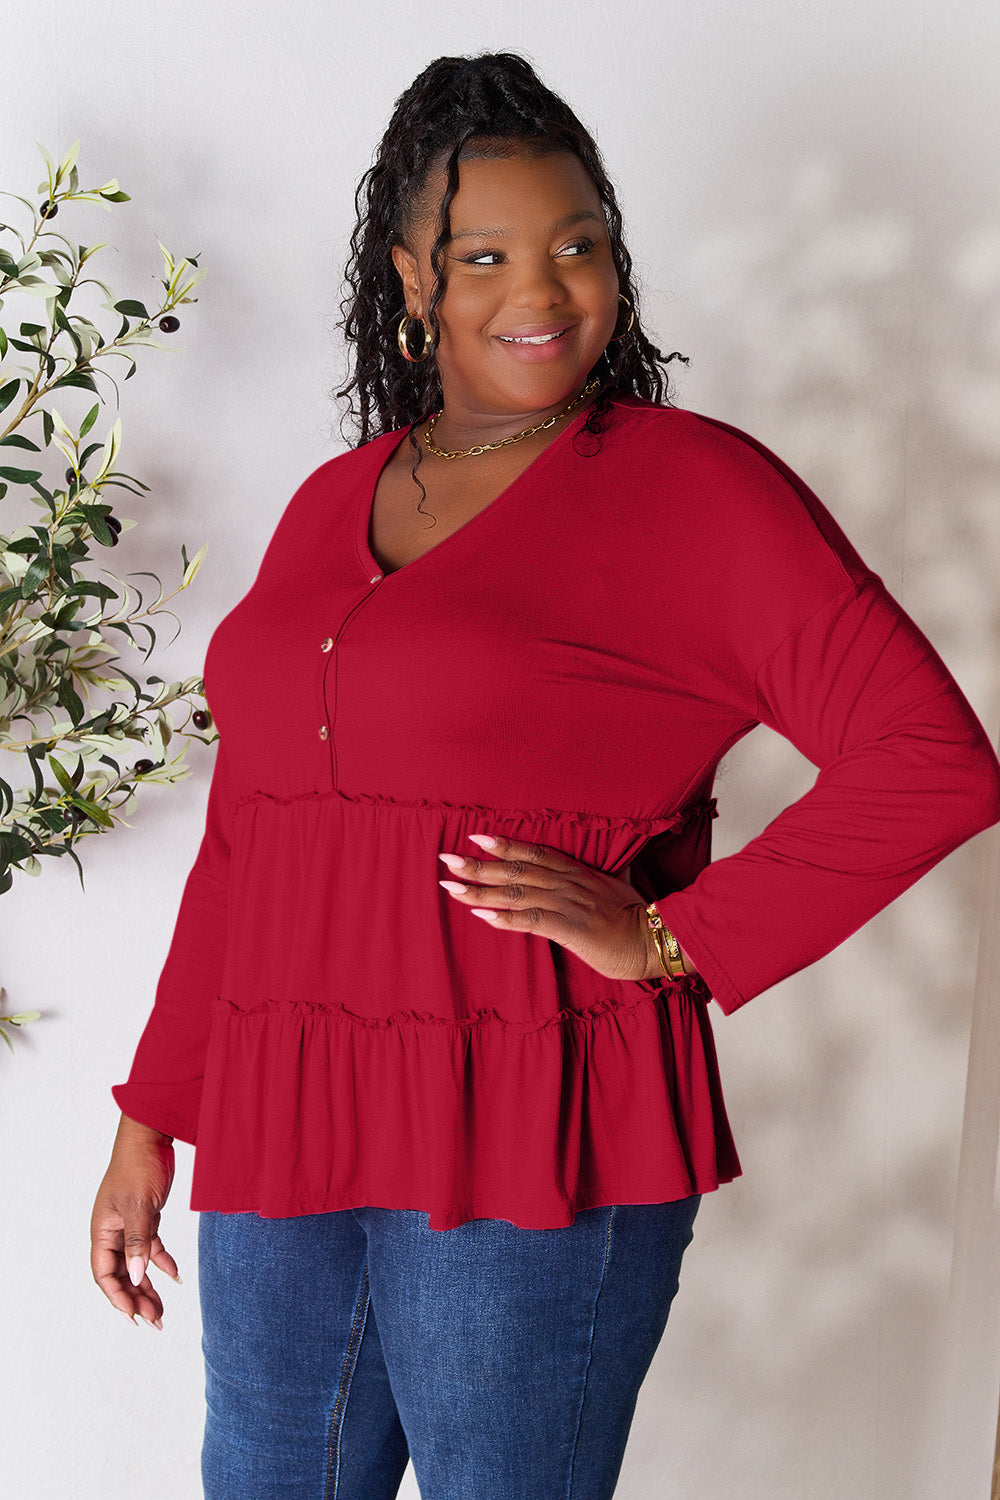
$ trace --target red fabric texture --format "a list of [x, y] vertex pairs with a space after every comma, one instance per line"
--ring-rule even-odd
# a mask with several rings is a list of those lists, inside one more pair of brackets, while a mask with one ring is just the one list
[[[712, 1190], [741, 1173], [719, 1082], [708, 1000], [729, 1012], [833, 949], [964, 840], [1000, 819], [1000, 766], [979, 720], [939, 657], [799, 476], [755, 439], [716, 419], [624, 395], [615, 399], [599, 449], [578, 415], [493, 503], [418, 559], [384, 577], [367, 544], [375, 480], [408, 427], [326, 461], [298, 487], [281, 518], [251, 589], [214, 631], [205, 660], [206, 691], [220, 734], [202, 843], [184, 889], [170, 948], [127, 1081], [111, 1089], [124, 1114], [196, 1145], [190, 1207], [285, 1216], [367, 1205], [425, 1210], [434, 1230], [489, 1216], [532, 1228], [560, 1227], [597, 1204], [665, 1201]], [[554, 941], [490, 927], [440, 888], [440, 851], [481, 855], [469, 832], [497, 832], [547, 845], [599, 869], [627, 873], [699, 966], [700, 978], [608, 981]], [[819, 768], [816, 783], [737, 854], [712, 862], [713, 777], [724, 752], [759, 723], [771, 724]]]

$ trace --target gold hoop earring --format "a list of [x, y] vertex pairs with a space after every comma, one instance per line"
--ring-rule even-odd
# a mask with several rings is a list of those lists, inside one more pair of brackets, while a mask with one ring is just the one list
[[[410, 319], [409, 315], [404, 315], [397, 328], [397, 343], [402, 356], [409, 362], [421, 362], [429, 356], [432, 348], [432, 343], [428, 336], [427, 328], [422, 319]], [[423, 344], [421, 353], [415, 355], [410, 352], [407, 337], [409, 325], [411, 321], [420, 323], [423, 330]]]
[[614, 336], [609, 342], [617, 342], [623, 340], [631, 330], [634, 322], [634, 311], [630, 300], [623, 294], [619, 292], [618, 296], [620, 300], [624, 301], [629, 310], [630, 315], [628, 324], [625, 330], [619, 335]]

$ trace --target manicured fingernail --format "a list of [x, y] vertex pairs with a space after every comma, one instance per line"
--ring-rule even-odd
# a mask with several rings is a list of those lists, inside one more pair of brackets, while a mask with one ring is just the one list
[[469, 910], [474, 914], [489, 921], [494, 922], [498, 919], [499, 913], [491, 909], [486, 909], [470, 908]]
[[470, 834], [468, 837], [474, 842], [485, 848], [492, 848], [498, 843], [498, 839], [493, 836], [483, 834]]
[[155, 1321], [148, 1318], [145, 1314], [140, 1314], [142, 1321], [148, 1326], [155, 1328], [159, 1325], [162, 1326], [159, 1319]]
[[176, 1284], [183, 1285], [182, 1279], [179, 1273], [172, 1279], [175, 1279]]
[[134, 1314], [131, 1313], [122, 1308], [118, 1308], [122, 1315], [126, 1317], [134, 1326], [135, 1320]]
[[456, 893], [464, 893], [468, 887], [462, 883], [445, 879], [438, 881], [442, 887], [451, 892]]
[[459, 869], [465, 864], [465, 859], [457, 854], [445, 853], [440, 853], [438, 857], [453, 870]]
[[137, 1286], [141, 1284], [144, 1274], [145, 1269], [143, 1259], [137, 1255], [128, 1260], [128, 1271], [130, 1279], [133, 1285]]

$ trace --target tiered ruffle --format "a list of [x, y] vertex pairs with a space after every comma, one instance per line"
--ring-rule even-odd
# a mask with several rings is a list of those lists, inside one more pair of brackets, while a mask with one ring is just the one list
[[497, 1217], [531, 1229], [569, 1225], [578, 1210], [611, 1202], [659, 1202], [712, 1190], [741, 1172], [722, 1098], [704, 985], [698, 979], [621, 981], [604, 978], [560, 945], [527, 933], [493, 929], [441, 889], [439, 851], [478, 852], [466, 835], [481, 830], [546, 845], [611, 874], [621, 871], [650, 838], [681, 827], [700, 808], [659, 819], [626, 819], [551, 810], [525, 812], [332, 793], [281, 799], [257, 793], [236, 803], [226, 973], [214, 1008], [198, 1125], [191, 1207], [278, 1217], [368, 1205], [425, 1210], [432, 1229], [447, 1229], [477, 1217]]

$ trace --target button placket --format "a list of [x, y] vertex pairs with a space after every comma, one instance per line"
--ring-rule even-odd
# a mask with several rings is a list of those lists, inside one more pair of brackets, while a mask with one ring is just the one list
[[[333, 650], [335, 643], [335, 638], [329, 635], [320, 642], [319, 647], [321, 653], [327, 655]], [[317, 731], [319, 739], [323, 742], [329, 742], [331, 734], [331, 729], [329, 723], [324, 723], [319, 726]], [[326, 703], [324, 686], [331, 663], [326, 663], [321, 674], [320, 691], [325, 707], [329, 713], [329, 708]], [[384, 580], [385, 575], [381, 570], [369, 577], [369, 588], [373, 587]], [[353, 609], [348, 616], [354, 613]]]
[[[327, 636], [320, 644], [320, 651], [325, 654], [329, 653], [332, 650], [334, 643], [332, 636]], [[329, 738], [329, 729], [328, 725], [324, 723], [319, 726], [318, 733], [320, 740], [326, 742]]]

